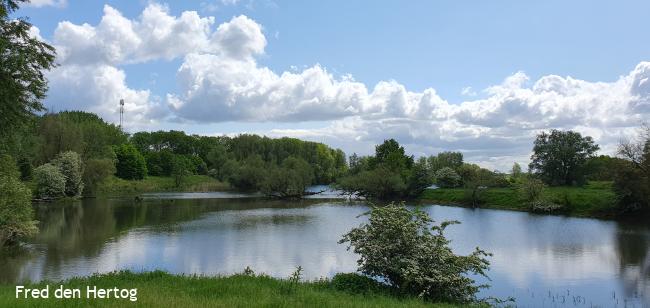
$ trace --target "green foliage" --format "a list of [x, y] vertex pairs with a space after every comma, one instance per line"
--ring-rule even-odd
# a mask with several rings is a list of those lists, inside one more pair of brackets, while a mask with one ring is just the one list
[[299, 158], [293, 157], [287, 157], [280, 167], [271, 167], [260, 184], [260, 189], [265, 195], [285, 198], [302, 197], [306, 189], [312, 182], [314, 178], [314, 174], [309, 164], [305, 161]]
[[31, 204], [31, 192], [18, 178], [19, 173], [13, 158], [7, 155], [0, 155], [0, 249], [7, 244], [14, 243], [18, 237], [31, 235], [37, 232], [36, 223], [33, 219], [33, 210]]
[[114, 150], [116, 157], [116, 176], [124, 179], [135, 180], [141, 180], [146, 176], [147, 172], [146, 164], [144, 158], [132, 144], [124, 144], [115, 147]]
[[180, 188], [186, 178], [191, 174], [190, 170], [191, 170], [193, 166], [193, 162], [189, 159], [187, 157], [178, 155], [173, 158], [171, 175], [174, 179], [175, 186]]
[[463, 154], [459, 152], [454, 152], [447, 151], [439, 153], [438, 155], [428, 157], [428, 161], [429, 167], [432, 172], [436, 172], [441, 169], [446, 167], [455, 170], [453, 171], [458, 171], [463, 164]]
[[59, 154], [51, 163], [58, 167], [65, 180], [65, 187], [64, 192], [66, 196], [71, 197], [80, 196], [83, 190], [84, 185], [83, 180], [83, 175], [84, 171], [83, 164], [80, 157], [76, 152], [68, 151]]
[[40, 162], [46, 162], [50, 160], [60, 153], [67, 151], [73, 151], [79, 153], [83, 160], [94, 158], [109, 158], [113, 155], [112, 150], [113, 146], [120, 145], [127, 142], [127, 135], [122, 132], [116, 125], [107, 123], [95, 114], [78, 111], [66, 111], [54, 114], [47, 114], [39, 118], [39, 123], [35, 133], [40, 136], [40, 140], [38, 152], [36, 156]]
[[619, 200], [619, 208], [624, 212], [631, 212], [642, 209], [646, 209], [650, 207], [650, 126], [644, 126], [641, 131], [640, 135], [636, 141], [632, 141], [622, 142], [619, 146], [619, 154], [626, 160], [617, 165], [617, 169], [613, 186]]
[[545, 132], [538, 135], [534, 143], [533, 153], [529, 169], [546, 183], [550, 185], [580, 185], [584, 184], [586, 174], [585, 165], [599, 148], [594, 142], [591, 137], [583, 137], [580, 133], [572, 131], [567, 131], [551, 130], [550, 134]]
[[377, 281], [367, 276], [356, 273], [337, 273], [331, 280], [332, 286], [337, 290], [349, 293], [356, 294], [370, 294], [379, 293], [383, 291], [386, 287]]
[[54, 199], [59, 198], [65, 195], [66, 179], [58, 167], [50, 163], [42, 165], [35, 169], [34, 176], [36, 180], [36, 194], [38, 198], [45, 199]]
[[[138, 289], [137, 303], [132, 304], [124, 299], [109, 298], [84, 300], [80, 305], [94, 307], [121, 307], [129, 304], [144, 307], [311, 307], [365, 307], [390, 308], [397, 307], [446, 308], [463, 306], [450, 304], [425, 302], [416, 298], [397, 297], [387, 293], [367, 295], [361, 294], [353, 294], [335, 289], [329, 281], [323, 280], [294, 284], [294, 292], [287, 293], [280, 291], [292, 283], [286, 280], [273, 278], [266, 275], [250, 275], [238, 274], [230, 276], [174, 275], [160, 271], [150, 272], [137, 272], [122, 271], [88, 276], [55, 283], [71, 289], [83, 289], [90, 285], [99, 288]], [[60, 307], [64, 305], [74, 306], [77, 300], [73, 299], [67, 304], [66, 300], [57, 299], [52, 294], [48, 299], [37, 298], [24, 299], [15, 297], [15, 285], [0, 285], [0, 307], [20, 308], [25, 307]], [[26, 283], [25, 288], [42, 289], [49, 283], [51, 293], [53, 282], [41, 282], [39, 283]]]
[[95, 195], [96, 193], [97, 187], [116, 172], [114, 159], [88, 159], [85, 163], [83, 178], [83, 182], [85, 183], [84, 194], [87, 195]]
[[7, 136], [15, 132], [15, 128], [22, 127], [36, 112], [44, 110], [41, 101], [46, 95], [48, 87], [44, 73], [55, 66], [55, 48], [30, 35], [31, 24], [24, 18], [16, 18], [10, 15], [19, 8], [19, 4], [27, 1], [21, 0], [2, 0], [0, 4], [0, 121], [3, 130], [0, 130], [0, 143], [4, 143]]
[[431, 225], [433, 221], [426, 213], [417, 209], [412, 211], [401, 205], [390, 204], [384, 207], [374, 207], [367, 213], [369, 221], [345, 234], [339, 243], [348, 243], [355, 253], [360, 256], [358, 263], [360, 272], [371, 277], [376, 277], [386, 282], [391, 288], [400, 293], [416, 296], [433, 301], [448, 301], [464, 303], [477, 301], [476, 294], [482, 286], [476, 285], [473, 279], [467, 276], [471, 274], [485, 276], [490, 263], [484, 257], [491, 255], [478, 248], [468, 256], [455, 255], [449, 246], [449, 241], [444, 235], [444, 231], [447, 226], [456, 222], [444, 222], [439, 225]]
[[432, 178], [425, 160], [421, 159], [416, 163], [412, 156], [407, 156], [404, 149], [392, 138], [377, 146], [375, 156], [365, 157], [359, 157], [355, 154], [350, 157], [350, 171], [347, 176], [342, 177], [337, 182], [335, 186], [349, 194], [374, 199], [386, 200], [417, 197], [425, 188], [431, 186]]
[[523, 175], [521, 165], [516, 162], [512, 165], [511, 174], [512, 178], [517, 179], [521, 178], [522, 176]]
[[231, 185], [241, 190], [246, 190], [250, 191], [259, 189], [266, 176], [266, 167], [264, 162], [259, 155], [253, 155], [244, 160], [241, 165], [238, 165], [228, 179]]
[[440, 169], [435, 173], [436, 184], [438, 187], [445, 188], [449, 188], [458, 187], [461, 183], [462, 179], [452, 168], [448, 167], [444, 167]]
[[483, 202], [483, 193], [489, 186], [493, 186], [496, 181], [498, 177], [492, 172], [486, 169], [479, 168], [477, 169], [471, 169], [471, 172], [469, 172], [464, 180], [465, 194], [466, 198], [472, 206], [476, 207]]
[[540, 199], [545, 188], [545, 184], [540, 180], [536, 178], [532, 177], [525, 177], [521, 182], [518, 188], [518, 191], [522, 199], [527, 201], [532, 202], [536, 201]]

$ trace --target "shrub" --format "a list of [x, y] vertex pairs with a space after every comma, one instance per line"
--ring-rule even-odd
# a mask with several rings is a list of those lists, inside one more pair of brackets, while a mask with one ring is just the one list
[[527, 201], [531, 202], [539, 200], [546, 185], [540, 180], [536, 178], [531, 177], [527, 177], [523, 180], [518, 188], [521, 198]]
[[37, 232], [36, 223], [33, 219], [33, 211], [31, 203], [31, 192], [18, 178], [19, 174], [14, 161], [9, 155], [1, 155], [0, 160], [0, 248], [9, 243], [14, 243], [17, 237], [31, 235]]
[[83, 179], [86, 186], [84, 190], [84, 194], [92, 195], [99, 184], [107, 178], [115, 173], [115, 162], [111, 159], [88, 159], [85, 165]]
[[332, 278], [331, 283], [333, 287], [337, 290], [351, 293], [356, 294], [362, 294], [379, 293], [385, 286], [373, 279], [367, 276], [356, 273], [338, 273]]
[[131, 180], [137, 180], [144, 179], [147, 173], [146, 163], [144, 158], [134, 146], [130, 144], [122, 144], [122, 145], [115, 147], [116, 161], [116, 175], [121, 178]]
[[66, 196], [72, 197], [81, 195], [83, 188], [83, 164], [80, 155], [72, 151], [69, 151], [58, 154], [57, 157], [51, 163], [57, 166], [65, 178], [65, 187], [64, 192]]
[[445, 188], [449, 188], [458, 187], [461, 182], [461, 177], [452, 169], [448, 167], [445, 167], [438, 170], [435, 175], [436, 179], [436, 183], [438, 187]]
[[61, 197], [65, 195], [65, 190], [66, 180], [65, 176], [61, 173], [59, 168], [52, 164], [48, 163], [43, 165], [42, 165], [35, 169], [34, 176], [36, 180], [36, 189], [38, 197], [44, 199], [53, 199]]
[[384, 207], [374, 207], [367, 213], [369, 221], [345, 234], [339, 243], [348, 243], [355, 253], [359, 255], [359, 271], [366, 275], [380, 279], [397, 292], [408, 295], [418, 296], [430, 301], [451, 301], [464, 303], [476, 301], [476, 294], [480, 288], [488, 286], [476, 285], [470, 274], [485, 276], [490, 263], [484, 257], [491, 255], [478, 248], [468, 256], [455, 255], [449, 246], [450, 241], [444, 236], [444, 231], [447, 226], [456, 222], [444, 222], [439, 225], [431, 226], [432, 220], [427, 214], [417, 209], [412, 211], [401, 205], [390, 204]]

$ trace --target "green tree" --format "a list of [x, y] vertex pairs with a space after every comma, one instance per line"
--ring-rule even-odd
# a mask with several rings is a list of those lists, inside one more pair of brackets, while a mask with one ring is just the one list
[[54, 66], [55, 54], [55, 49], [51, 46], [30, 35], [31, 24], [24, 18], [14, 19], [9, 15], [16, 11], [21, 3], [26, 2], [25, 0], [2, 0], [0, 4], [0, 123], [2, 123], [2, 130], [0, 130], [0, 141], [2, 141], [18, 127], [23, 126], [36, 112], [44, 110], [41, 100], [45, 97], [48, 89], [47, 81], [43, 72], [49, 70]]
[[85, 166], [83, 176], [83, 180], [85, 185], [84, 190], [84, 195], [95, 195], [98, 185], [116, 172], [114, 159], [103, 158], [105, 159], [90, 159], [85, 162]]
[[48, 163], [35, 168], [34, 177], [36, 180], [36, 193], [39, 198], [46, 199], [54, 199], [59, 198], [65, 195], [66, 179], [58, 167], [50, 163]]
[[303, 196], [306, 189], [311, 184], [314, 179], [314, 175], [311, 167], [307, 162], [302, 159], [291, 156], [285, 159], [280, 167], [271, 168], [261, 184], [261, 191], [269, 196], [284, 198], [299, 198]]
[[18, 179], [19, 173], [16, 167], [16, 164], [12, 157], [5, 155], [0, 155], [0, 248], [8, 244], [16, 242], [18, 237], [31, 235], [37, 232], [36, 221], [33, 220], [33, 211], [31, 201], [31, 191]]
[[584, 166], [588, 159], [592, 157], [599, 147], [591, 137], [583, 137], [580, 133], [572, 131], [567, 131], [551, 130], [550, 134], [545, 132], [538, 135], [534, 143], [532, 161], [529, 167], [535, 175], [539, 176], [544, 182], [550, 185], [581, 185], [585, 179], [585, 173]]
[[522, 174], [522, 169], [520, 165], [516, 161], [513, 165], [511, 170], [511, 174], [512, 178], [517, 179], [521, 177], [523, 173]]
[[458, 187], [461, 183], [461, 178], [452, 168], [448, 167], [444, 167], [437, 171], [435, 175], [436, 185], [441, 188], [451, 188]]
[[460, 152], [443, 151], [445, 152], [441, 152], [435, 156], [430, 156], [428, 159], [429, 167], [432, 172], [435, 172], [443, 168], [447, 167], [452, 169], [456, 172], [463, 164], [463, 154]]
[[401, 205], [390, 204], [384, 207], [373, 207], [366, 215], [370, 216], [367, 222], [345, 234], [339, 243], [347, 243], [359, 257], [358, 263], [360, 272], [371, 277], [379, 278], [396, 291], [402, 294], [416, 296], [433, 301], [448, 301], [464, 303], [477, 301], [476, 294], [483, 286], [476, 285], [470, 275], [486, 276], [489, 264], [486, 258], [489, 254], [478, 248], [468, 256], [455, 255], [449, 246], [450, 241], [444, 236], [444, 231], [448, 225], [459, 222], [444, 222], [439, 225], [432, 225], [433, 221], [426, 213], [417, 209], [412, 211]]
[[620, 206], [622, 211], [629, 212], [650, 208], [650, 126], [644, 126], [637, 140], [622, 142], [619, 146], [619, 154], [626, 162], [618, 164], [614, 182], [614, 189], [618, 197]]
[[146, 163], [144, 158], [134, 146], [130, 144], [123, 144], [115, 147], [116, 163], [115, 161], [116, 171], [116, 176], [124, 179], [133, 180], [143, 180], [147, 173]]
[[65, 187], [64, 191], [65, 195], [71, 197], [80, 196], [83, 190], [84, 185], [83, 180], [83, 176], [84, 170], [80, 155], [72, 151], [68, 151], [59, 154], [51, 163], [57, 166], [65, 178]]
[[180, 155], [176, 155], [173, 159], [171, 175], [173, 177], [174, 181], [176, 187], [180, 187], [191, 173], [190, 171], [193, 165], [191, 161], [184, 156]]

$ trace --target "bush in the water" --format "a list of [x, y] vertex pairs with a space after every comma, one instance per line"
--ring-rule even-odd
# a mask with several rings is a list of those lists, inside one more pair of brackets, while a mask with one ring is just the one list
[[433, 221], [426, 213], [420, 210], [409, 210], [403, 205], [390, 204], [384, 207], [374, 207], [367, 213], [369, 221], [345, 234], [339, 243], [349, 243], [349, 247], [360, 256], [358, 263], [360, 272], [371, 277], [379, 278], [398, 293], [416, 296], [433, 301], [449, 301], [465, 303], [476, 301], [476, 293], [487, 285], [476, 285], [474, 280], [467, 275], [471, 274], [486, 276], [489, 263], [485, 257], [491, 255], [477, 247], [471, 255], [463, 256], [454, 254], [449, 246], [450, 241], [444, 236], [444, 231], [447, 226], [459, 222], [453, 221], [444, 222], [439, 225], [431, 225]]

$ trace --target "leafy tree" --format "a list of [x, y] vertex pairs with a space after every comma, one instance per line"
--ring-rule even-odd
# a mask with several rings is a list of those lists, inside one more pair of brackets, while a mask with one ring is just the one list
[[361, 196], [372, 199], [387, 200], [395, 199], [403, 196], [407, 186], [400, 174], [383, 166], [377, 168], [362, 172], [358, 174], [341, 178], [337, 183], [337, 187], [342, 190], [351, 195]]
[[123, 144], [114, 148], [116, 159], [116, 175], [121, 178], [131, 180], [143, 180], [147, 173], [146, 163], [144, 158], [132, 144]]
[[66, 179], [58, 167], [50, 163], [42, 165], [35, 169], [34, 176], [36, 180], [36, 193], [39, 198], [46, 199], [55, 199], [65, 195]]
[[513, 165], [511, 171], [511, 177], [517, 179], [521, 177], [523, 173], [522, 174], [522, 169], [520, 165], [516, 162]]
[[184, 156], [177, 155], [173, 158], [172, 169], [171, 174], [174, 179], [175, 186], [180, 187], [185, 180], [191, 173], [191, 169], [193, 166], [192, 162]]
[[309, 164], [302, 159], [294, 157], [288, 157], [283, 162], [281, 167], [272, 168], [261, 184], [261, 191], [269, 196], [284, 198], [298, 198], [303, 196], [306, 189], [312, 182], [314, 178], [313, 172]]
[[427, 163], [427, 159], [425, 157], [421, 157], [418, 161], [414, 163], [407, 182], [408, 186], [407, 190], [410, 197], [414, 198], [419, 196], [426, 188], [430, 187], [433, 182], [433, 177], [430, 173]]
[[461, 183], [461, 178], [452, 168], [448, 167], [444, 167], [436, 172], [435, 176], [436, 180], [436, 186], [443, 188], [451, 188], [458, 187]]
[[47, 81], [43, 72], [49, 70], [54, 66], [55, 54], [55, 49], [51, 46], [30, 35], [30, 30], [32, 26], [25, 18], [13, 19], [9, 16], [26, 0], [2, 0], [0, 4], [0, 122], [3, 128], [0, 132], [0, 142], [17, 128], [21, 126], [31, 118], [35, 112], [44, 110], [41, 100], [45, 97], [48, 89]]
[[469, 174], [465, 180], [463, 184], [465, 189], [465, 198], [470, 202], [473, 207], [477, 207], [483, 200], [483, 192], [490, 186], [494, 184], [495, 180], [495, 174], [487, 169], [479, 168]]
[[83, 180], [83, 164], [80, 157], [77, 153], [70, 151], [59, 154], [52, 162], [56, 166], [57, 166], [65, 178], [65, 190], [64, 188], [65, 195], [71, 197], [80, 196], [83, 190], [84, 185]]
[[32, 235], [37, 232], [36, 221], [33, 220], [33, 211], [31, 203], [31, 192], [18, 178], [19, 174], [15, 162], [12, 157], [5, 155], [0, 155], [0, 248], [8, 244], [16, 242], [17, 237]]
[[244, 190], [259, 190], [264, 179], [266, 175], [266, 167], [264, 162], [259, 155], [249, 156], [236, 170], [234, 170], [228, 180], [230, 184], [239, 189]]
[[622, 142], [619, 146], [619, 155], [624, 158], [625, 162], [618, 164], [614, 182], [614, 189], [618, 197], [620, 206], [623, 211], [630, 212], [650, 207], [650, 126], [644, 126], [639, 137], [636, 141], [630, 141]]
[[98, 185], [104, 181], [107, 178], [116, 173], [115, 164], [114, 160], [106, 158], [104, 159], [90, 159], [85, 162], [85, 166], [83, 176], [83, 181], [85, 185], [83, 193], [86, 195], [93, 195], [96, 190]]
[[452, 169], [456, 172], [463, 164], [463, 154], [460, 152], [456, 152], [444, 151], [435, 156], [429, 156], [428, 161], [429, 167], [432, 172], [435, 172], [443, 168], [447, 167]]
[[377, 145], [375, 151], [375, 156], [370, 158], [369, 164], [371, 168], [382, 165], [389, 169], [394, 171], [410, 169], [414, 162], [413, 156], [407, 156], [403, 147], [394, 139], [389, 139], [384, 141], [381, 145]]
[[486, 276], [489, 263], [485, 257], [491, 255], [478, 248], [468, 256], [455, 255], [449, 246], [450, 241], [444, 236], [444, 231], [448, 225], [459, 222], [453, 221], [431, 226], [432, 220], [428, 214], [417, 209], [412, 211], [401, 205], [390, 204], [384, 207], [373, 207], [367, 214], [370, 220], [345, 234], [339, 243], [347, 243], [359, 257], [358, 263], [360, 272], [371, 277], [378, 278], [399, 293], [420, 297], [432, 301], [448, 301], [466, 303], [477, 301], [476, 293], [485, 286], [477, 285], [470, 275]]
[[599, 148], [594, 142], [591, 137], [583, 137], [580, 133], [572, 131], [567, 131], [551, 130], [550, 133], [542, 132], [537, 138], [534, 143], [533, 154], [531, 157], [530, 169], [545, 182], [550, 185], [572, 185], [584, 183], [585, 177], [585, 173], [584, 166], [588, 159], [592, 157]]
[[601, 155], [594, 157], [590, 158], [585, 165], [586, 174], [587, 180], [602, 181], [611, 181], [615, 180], [618, 170], [628, 162], [624, 159], [616, 157], [612, 157], [607, 155]]

